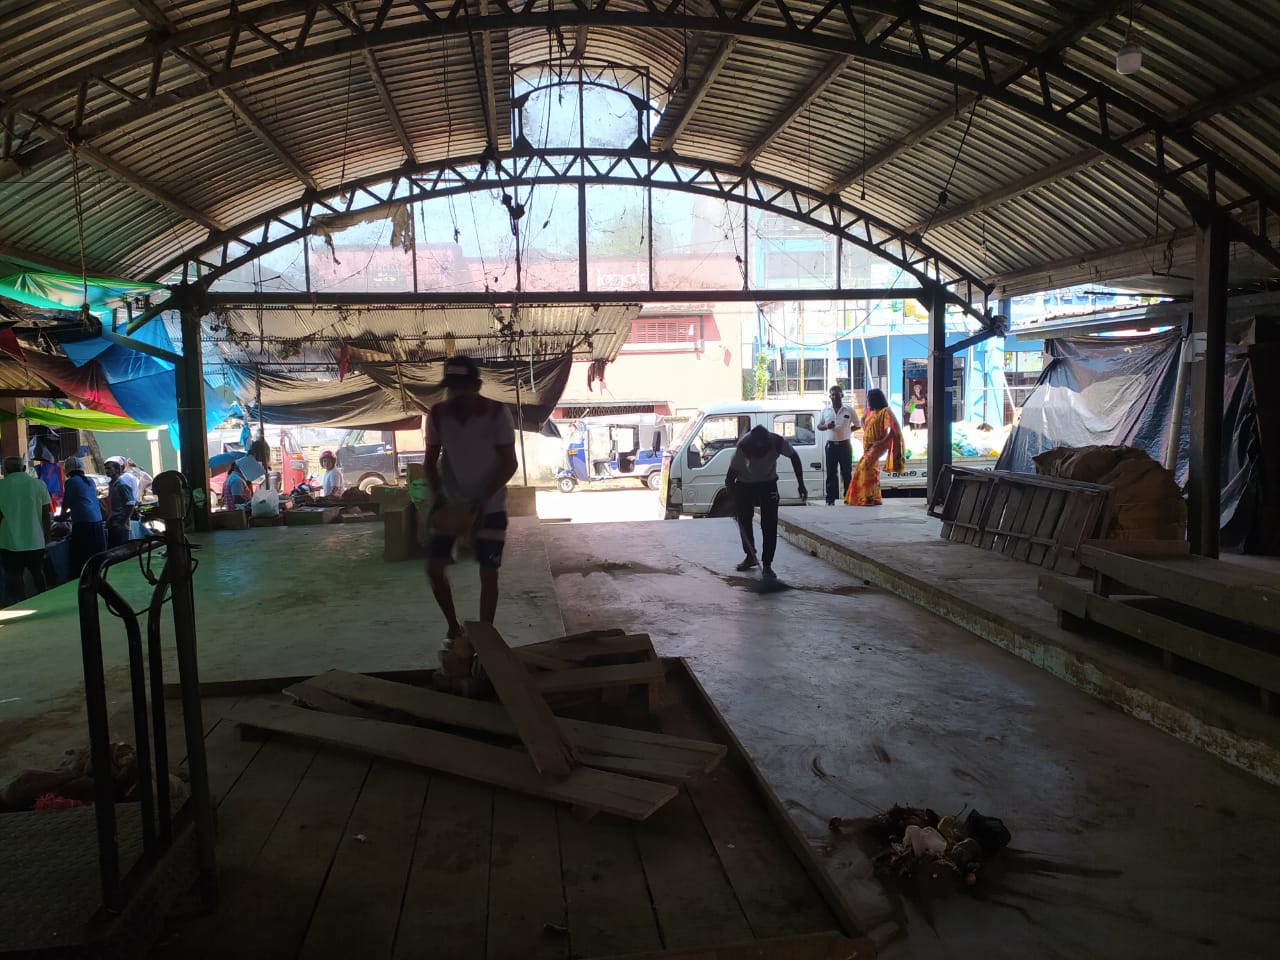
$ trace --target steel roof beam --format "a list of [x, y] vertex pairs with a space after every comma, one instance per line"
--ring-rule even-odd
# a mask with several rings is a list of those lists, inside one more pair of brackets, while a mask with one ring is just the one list
[[75, 154], [106, 171], [123, 183], [213, 233], [225, 231], [227, 226], [204, 211], [196, 208], [172, 193], [147, 180], [120, 162], [91, 146], [83, 144], [75, 148]]
[[[662, 151], [672, 150], [696, 112], [710, 92], [723, 68], [732, 54], [737, 44], [737, 36], [727, 35], [720, 38], [695, 88], [685, 100], [681, 112], [675, 119], [669, 132], [660, 139], [658, 147]], [[734, 17], [743, 22], [748, 22], [753, 18], [762, 0], [744, 0]], [[684, 70], [688, 67], [688, 52], [686, 48]]]
[[[924, 295], [923, 287], [887, 287], [883, 288], [810, 288], [647, 291], [524, 291], [517, 294], [503, 291], [429, 294], [424, 292], [399, 294], [342, 292], [282, 293], [264, 292], [258, 297], [241, 293], [206, 293], [201, 302], [204, 308], [255, 308], [259, 305], [284, 307], [297, 306], [408, 307], [412, 308], [485, 305], [507, 306], [515, 303], [522, 306], [665, 303], [714, 302], [857, 300], [916, 299]], [[169, 308], [161, 304], [161, 311]]]
[[[923, 141], [934, 133], [965, 115], [980, 100], [980, 93], [974, 92], [959, 96], [955, 102], [940, 110], [901, 138], [885, 145], [828, 185], [829, 192], [840, 193]], [[1012, 69], [994, 79], [997, 86], [1007, 86], [1032, 70], [1035, 60], [1046, 55], [1055, 54], [1113, 18], [1117, 10], [1126, 6], [1132, 0], [1100, 0], [1089, 13], [1065, 26], [1028, 52], [1028, 56]]]
[[[232, 90], [224, 88], [217, 91], [218, 95], [228, 107], [276, 156], [296, 178], [312, 190], [319, 190], [319, 184], [274, 134], [259, 120], [250, 107]], [[153, 26], [167, 34], [178, 32], [175, 25], [153, 0], [130, 0], [135, 9]], [[204, 77], [213, 77], [217, 71], [194, 50], [180, 50], [175, 53]], [[159, 61], [154, 61], [153, 72], [158, 69]]]
[[[929, 226], [936, 228], [992, 208], [1029, 191], [1064, 178], [1108, 159], [1101, 150], [1091, 150], [1071, 156], [939, 214], [930, 221], [920, 221], [907, 228], [908, 233], [919, 233]], [[1274, 67], [1260, 75], [1216, 93], [1174, 113], [1168, 120], [1175, 126], [1189, 126], [1209, 119], [1242, 103], [1267, 94], [1280, 85], [1280, 67]]]
[[[499, 134], [497, 126], [497, 94], [494, 72], [492, 39], [488, 30], [483, 30], [478, 33], [471, 32], [468, 25], [473, 57], [475, 61], [486, 130], [486, 139], [489, 151], [495, 153], [500, 149]], [[480, 17], [487, 17], [489, 13], [489, 0], [475, 0]]]
[[[418, 162], [414, 146], [405, 126], [380, 66], [373, 48], [366, 45], [361, 48], [361, 56], [367, 71], [373, 83], [388, 120], [409, 164], [414, 164]], [[353, 29], [361, 36], [365, 36], [366, 32], [355, 3], [348, 3], [347, 7]]]
[[802, 115], [830, 86], [844, 71], [853, 58], [849, 55], [836, 55], [829, 60], [801, 95], [789, 103], [775, 121], [739, 158], [739, 165], [748, 166], [786, 129]]
[[[758, 0], [777, 15], [749, 20], [716, 4], [699, 17], [682, 8], [612, 9], [609, 0], [554, 10], [539, 1], [489, 17], [469, 18], [460, 2], [443, 15], [426, 10], [421, 21], [403, 22], [363, 36], [311, 41], [312, 30], [284, 52], [237, 57], [231, 40], [245, 24], [284, 31], [317, 10], [317, 4], [284, 0], [196, 25], [162, 41], [149, 39], [121, 54], [109, 56], [0, 105], [0, 125], [16, 112], [31, 113], [33, 105], [76, 94], [100, 75], [120, 76], [127, 68], [144, 69], [186, 45], [225, 38], [225, 63], [219, 74], [86, 119], [67, 133], [72, 144], [89, 140], [215, 90], [356, 51], [366, 45], [397, 45], [493, 30], [575, 28], [580, 25], [627, 29], [687, 30], [865, 58], [898, 70], [962, 87], [1106, 154], [1177, 198], [1201, 220], [1217, 209], [1229, 210], [1244, 232], [1237, 235], [1261, 255], [1280, 266], [1280, 249], [1251, 223], [1280, 208], [1280, 194], [1229, 159], [1103, 81], [1066, 65], [1058, 59], [937, 12], [888, 0], [859, 0], [859, 8], [895, 16], [894, 26], [881, 38], [865, 38], [848, 19], [849, 5], [835, 2], [797, 12], [780, 0]], [[67, 149], [62, 139], [0, 162], [0, 177], [25, 169]], [[1002, 82], [991, 65], [994, 61], [1028, 63], [1036, 84]], [[1134, 140], [1152, 134], [1156, 150], [1132, 147]]]

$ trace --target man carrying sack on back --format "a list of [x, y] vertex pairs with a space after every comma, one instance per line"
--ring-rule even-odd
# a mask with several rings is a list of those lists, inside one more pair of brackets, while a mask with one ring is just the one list
[[480, 575], [480, 622], [493, 624], [498, 600], [498, 577], [508, 521], [506, 509], [506, 485], [517, 469], [513, 418], [503, 403], [481, 396], [480, 369], [471, 357], [455, 356], [446, 362], [443, 384], [448, 399], [432, 407], [427, 419], [424, 473], [432, 503], [428, 517], [426, 573], [432, 593], [446, 619], [448, 645], [441, 661], [471, 659], [454, 604], [445, 568], [452, 562], [454, 546], [459, 537], [472, 536]]

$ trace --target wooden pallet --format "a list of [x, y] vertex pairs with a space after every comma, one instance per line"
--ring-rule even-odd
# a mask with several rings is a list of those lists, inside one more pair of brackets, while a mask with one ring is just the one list
[[976, 471], [948, 466], [928, 509], [929, 515], [942, 520], [942, 538], [969, 544], [1064, 573], [1074, 573], [1079, 567], [1077, 553], [1081, 543], [1096, 536], [1107, 516], [1110, 488], [1105, 486], [1006, 471]]
[[1172, 670], [1184, 659], [1258, 688], [1261, 706], [1270, 713], [1276, 709], [1280, 682], [1280, 579], [1230, 562], [1190, 556], [1162, 558], [1135, 557], [1092, 545], [1080, 549], [1081, 564], [1093, 572], [1092, 583], [1042, 574], [1038, 588], [1040, 596], [1057, 607], [1061, 627], [1078, 630], [1089, 624], [1098, 624], [1159, 649], [1166, 668]]

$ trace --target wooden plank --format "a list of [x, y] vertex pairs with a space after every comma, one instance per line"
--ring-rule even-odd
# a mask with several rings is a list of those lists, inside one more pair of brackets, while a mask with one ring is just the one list
[[[308, 682], [303, 682], [284, 689], [283, 693], [301, 706], [336, 715], [369, 718], [377, 718], [375, 713], [323, 690]], [[391, 681], [374, 681], [382, 683]]]
[[1265, 689], [1280, 692], [1280, 656], [1240, 644], [1225, 638], [1186, 626], [1178, 622], [1117, 600], [1088, 594], [1086, 598], [1086, 617], [1091, 621], [1104, 625], [1178, 656]]
[[537, 690], [544, 694], [579, 691], [614, 686], [644, 685], [663, 682], [665, 672], [661, 662], [649, 661], [640, 663], [578, 668], [569, 671], [534, 674], [529, 678]]
[[1079, 561], [1075, 554], [1082, 540], [1096, 535], [1096, 526], [1105, 502], [1102, 498], [1085, 492], [1077, 492], [1070, 495], [1060, 523], [1055, 532], [1056, 545], [1047, 554], [1043, 565], [1059, 572], [1074, 574], [1079, 568]]
[[1084, 618], [1086, 611], [1086, 601], [1089, 591], [1078, 584], [1063, 577], [1047, 574], [1041, 574], [1038, 579], [1037, 594], [1057, 609], [1079, 618]]
[[[454, 727], [516, 737], [516, 728], [502, 704], [479, 701], [340, 671], [331, 671], [314, 678], [305, 685], [361, 705], [389, 710], [422, 720]], [[667, 779], [674, 765], [686, 767], [689, 775], [714, 769], [726, 753], [725, 745], [669, 736], [661, 733], [562, 718], [557, 718], [560, 728], [575, 749], [594, 755], [655, 762], [648, 772], [638, 766], [632, 769], [636, 774]]]
[[1026, 514], [1023, 519], [1022, 528], [1026, 535], [1021, 540], [1014, 548], [1011, 557], [1017, 560], [1027, 560], [1042, 517], [1050, 496], [1050, 491], [1043, 488], [1035, 488], [1028, 503]]
[[534, 667], [545, 670], [562, 670], [569, 669], [574, 665], [571, 661], [557, 658], [546, 654], [515, 647], [512, 652], [515, 657], [529, 667]]
[[1005, 481], [995, 480], [991, 487], [985, 503], [978, 516], [978, 531], [972, 543], [982, 549], [995, 549], [995, 539], [991, 531], [998, 528], [1013, 490], [1012, 486]]
[[1002, 549], [1004, 555], [1012, 557], [1019, 551], [1028, 536], [1033, 535], [1034, 522], [1031, 518], [1032, 505], [1037, 495], [1043, 492], [1037, 488], [1019, 488], [1017, 506], [1014, 512], [1011, 525], [1014, 532], [1006, 541]]
[[1151, 558], [1184, 557], [1190, 555], [1190, 542], [1185, 540], [1132, 539], [1113, 538], [1089, 539], [1083, 542], [1082, 548], [1087, 547], [1107, 550], [1130, 557], [1147, 557]]
[[577, 768], [566, 778], [554, 779], [541, 775], [526, 754], [443, 732], [382, 721], [343, 717], [289, 707], [253, 702], [239, 706], [233, 716], [236, 722], [257, 729], [278, 732], [468, 778], [549, 799], [588, 806], [626, 818], [644, 820], [675, 796], [676, 790], [671, 786], [588, 768]]
[[[261, 696], [281, 692], [287, 687], [311, 679], [309, 674], [296, 676], [253, 678], [200, 682], [200, 698]], [[406, 683], [423, 684], [430, 682], [434, 671], [429, 669], [415, 669], [394, 671], [369, 671], [367, 675], [383, 679]], [[181, 696], [179, 684], [163, 684], [165, 699], [175, 699]]]
[[659, 950], [663, 946], [646, 879], [630, 825], [598, 820], [587, 822], [574, 818], [568, 811], [558, 810], [557, 815], [565, 901], [570, 937], [571, 955], [577, 957], [602, 957], [626, 952]]
[[751, 938], [751, 928], [690, 798], [684, 793], [653, 818], [635, 835], [665, 947], [675, 949], [741, 941]]
[[1038, 566], [1043, 564], [1050, 551], [1044, 542], [1054, 540], [1067, 500], [1067, 494], [1060, 489], [1044, 488], [1049, 492], [1045, 507], [1035, 530], [1035, 540], [1028, 551], [1027, 562]]
[[488, 960], [565, 960], [569, 954], [569, 938], [558, 931], [567, 925], [555, 805], [503, 791], [494, 792], [488, 903], [486, 953]]
[[1195, 558], [1156, 560], [1128, 556], [1109, 549], [1085, 546], [1080, 549], [1081, 562], [1140, 592], [1162, 597], [1270, 631], [1280, 631], [1280, 580], [1271, 575], [1223, 561]]
[[492, 821], [494, 791], [487, 786], [440, 775], [432, 778], [423, 810], [392, 956], [397, 960], [424, 960], [449, 957], [458, 960], [485, 960]]
[[241, 883], [226, 892], [225, 915], [235, 921], [221, 924], [200, 949], [204, 955], [214, 957], [268, 957], [295, 956], [302, 943], [334, 857], [370, 765], [368, 759], [337, 751], [321, 750], [310, 765], [267, 840]]
[[349, 960], [356, 957], [391, 957], [402, 901], [430, 777], [427, 773], [382, 761], [374, 761], [339, 843], [337, 853], [299, 954], [301, 960]]
[[[217, 860], [220, 897], [216, 912], [198, 916], [176, 927], [173, 935], [156, 948], [154, 957], [180, 960], [220, 955], [209, 949], [222, 926], [240, 922], [234, 916], [234, 898], [239, 887], [252, 882], [252, 866], [317, 753], [315, 746], [274, 741], [251, 744], [256, 754], [219, 806]], [[211, 740], [221, 732], [226, 736], [234, 732], [234, 724], [224, 722], [211, 734]], [[215, 758], [220, 754], [210, 749], [210, 773], [213, 780]]]
[[[742, 758], [732, 755], [714, 773], [689, 783], [686, 787], [756, 938], [767, 938], [828, 931], [838, 926], [835, 918], [799, 860], [758, 802], [742, 803], [743, 795], [760, 796]], [[702, 736], [711, 728], [708, 721], [684, 710], [663, 719], [671, 731], [686, 736]]]
[[977, 538], [977, 528], [985, 502], [985, 493], [990, 489], [990, 481], [967, 478], [961, 482], [958, 495], [959, 499], [956, 511], [956, 528], [960, 531], [952, 537], [955, 540], [962, 543], [973, 543]]
[[549, 640], [512, 649], [518, 655], [529, 653], [547, 656], [562, 660], [579, 661], [599, 657], [628, 654], [655, 654], [649, 634], [626, 634], [618, 633], [599, 638]]
[[657, 953], [630, 954], [610, 960], [873, 960], [878, 954], [876, 943], [869, 938], [851, 939], [837, 933], [822, 933], [795, 937], [773, 938], [734, 944]]
[[513, 656], [508, 646], [492, 625], [469, 620], [465, 625], [468, 641], [474, 647], [487, 676], [507, 710], [538, 772], [553, 776], [566, 776], [577, 762], [573, 749], [565, 740], [549, 707], [524, 665]]

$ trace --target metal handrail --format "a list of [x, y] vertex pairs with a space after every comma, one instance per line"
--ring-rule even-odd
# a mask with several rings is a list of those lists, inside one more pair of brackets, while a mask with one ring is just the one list
[[[169, 769], [160, 618], [165, 603], [171, 601], [183, 712], [191, 802], [199, 862], [199, 886], [206, 901], [215, 896], [214, 825], [207, 770], [196, 655], [191, 546], [184, 531], [188, 486], [184, 475], [173, 470], [156, 476], [152, 484], [161, 501], [155, 515], [165, 521], [165, 533], [107, 549], [89, 560], [80, 576], [78, 592], [86, 708], [93, 773], [102, 903], [109, 912], [119, 913], [126, 903], [116, 837], [115, 785], [111, 776], [110, 739], [99, 601], [124, 623], [128, 653], [144, 857], [153, 864], [173, 840], [173, 816], [168, 789]], [[107, 580], [108, 570], [136, 558], [142, 561], [163, 550], [164, 566], [155, 578], [143, 567], [154, 588], [148, 606], [135, 610]], [[144, 655], [140, 615], [145, 609], [147, 620], [147, 648]]]

